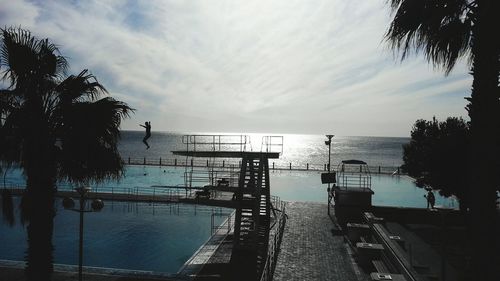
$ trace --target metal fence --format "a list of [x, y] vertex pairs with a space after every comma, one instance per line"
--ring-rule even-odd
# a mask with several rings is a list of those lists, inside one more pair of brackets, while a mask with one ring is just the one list
[[283, 235], [284, 228], [286, 223], [286, 202], [281, 201], [280, 197], [272, 196], [273, 206], [275, 206], [275, 210], [281, 212], [276, 218], [277, 220], [275, 225], [273, 234], [269, 241], [269, 245], [267, 257], [265, 263], [260, 280], [261, 281], [272, 281], [273, 275], [275, 269], [280, 247]]
[[[129, 157], [125, 159], [125, 163], [129, 165], [159, 166], [198, 167], [223, 168], [239, 168], [242, 162], [229, 159], [221, 159], [213, 160], [215, 159], [189, 158], [133, 158]], [[299, 164], [290, 162], [286, 163], [282, 161], [278, 162], [273, 161], [269, 165], [270, 170], [282, 170], [305, 171], [328, 171], [328, 164], [312, 163]], [[399, 166], [389, 166], [374, 165], [368, 166], [371, 173], [374, 174], [403, 174]], [[332, 171], [336, 171], [338, 167], [332, 167]]]
[[[194, 189], [187, 189], [181, 186], [156, 186], [146, 187], [142, 186], [128, 187], [104, 186], [94, 186], [89, 194], [88, 193], [89, 198], [98, 198], [110, 200], [137, 201], [160, 202], [177, 202], [179, 199], [193, 196]], [[71, 185], [59, 184], [57, 190], [60, 195], [72, 195], [75, 191], [75, 187]], [[18, 185], [6, 185], [5, 188], [19, 194], [27, 187]]]
[[[234, 225], [234, 216], [235, 212], [229, 213], [222, 212], [212, 211], [211, 216], [211, 234], [213, 235], [217, 233], [221, 233], [222, 229], [223, 230], [228, 234], [233, 229]], [[227, 217], [224, 222], [220, 224], [216, 224], [215, 222], [215, 218], [218, 217], [225, 217], [223, 216]]]

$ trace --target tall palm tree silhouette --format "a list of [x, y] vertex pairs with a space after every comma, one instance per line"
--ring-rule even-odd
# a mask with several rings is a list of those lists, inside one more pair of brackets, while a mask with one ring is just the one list
[[117, 143], [120, 137], [119, 128], [122, 118], [127, 117], [133, 111], [127, 104], [102, 95], [107, 93], [104, 87], [86, 69], [77, 75], [66, 76], [67, 62], [56, 46], [47, 39], [37, 39], [27, 30], [10, 28], [2, 29], [2, 42], [0, 56], [0, 66], [3, 70], [3, 79], [9, 83], [9, 88], [1, 92], [3, 104], [0, 141], [1, 147], [0, 157], [4, 163], [18, 163], [23, 170], [26, 177], [26, 189], [21, 201], [22, 220], [27, 224], [28, 244], [26, 274], [28, 280], [50, 280], [53, 267], [52, 245], [53, 221], [55, 214], [54, 198], [57, 180], [67, 180], [74, 183], [83, 184], [100, 181], [109, 178], [119, 178], [123, 172], [123, 162], [117, 150]]
[[446, 74], [450, 73], [459, 58], [467, 58], [470, 65], [470, 72], [473, 77], [471, 97], [466, 98], [470, 103], [466, 106], [470, 119], [471, 140], [467, 159], [463, 159], [469, 164], [469, 187], [466, 195], [470, 198], [469, 226], [473, 234], [472, 265], [475, 280], [494, 280], [496, 267], [487, 265], [497, 265], [495, 252], [497, 249], [493, 246], [496, 240], [495, 229], [497, 218], [495, 207], [496, 191], [499, 186], [498, 172], [499, 164], [500, 127], [499, 74], [500, 66], [499, 62], [500, 48], [498, 37], [500, 33], [500, 1], [496, 0], [389, 0], [395, 14], [385, 37], [394, 49], [402, 51], [402, 59], [406, 58], [411, 50], [422, 51], [427, 59], [436, 66], [444, 68]]

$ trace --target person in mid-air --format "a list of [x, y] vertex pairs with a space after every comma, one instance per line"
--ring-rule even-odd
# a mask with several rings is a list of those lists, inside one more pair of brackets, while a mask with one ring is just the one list
[[143, 142], [147, 147], [148, 150], [150, 147], [147, 141], [151, 136], [151, 126], [150, 122], [146, 121], [145, 124], [146, 125], [139, 124], [140, 126], [145, 128], [146, 130], [146, 134], [144, 138], [143, 137]]

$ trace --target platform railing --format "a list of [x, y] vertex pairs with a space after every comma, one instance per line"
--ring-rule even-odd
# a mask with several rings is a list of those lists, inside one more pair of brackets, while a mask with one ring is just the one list
[[183, 135], [182, 138], [182, 142], [186, 147], [187, 151], [223, 151], [227, 150], [246, 151], [251, 148], [250, 137], [247, 135]]
[[272, 281], [274, 272], [276, 265], [280, 247], [287, 218], [286, 213], [286, 203], [276, 196], [272, 196], [271, 200], [275, 209], [280, 212], [276, 219], [277, 219], [272, 237], [269, 242], [269, 245], [267, 257], [265, 263], [260, 280], [261, 281]]
[[[212, 211], [211, 216], [211, 234], [213, 235], [220, 232], [223, 228], [226, 232], [226, 234], [230, 233], [234, 226], [234, 218], [235, 212], [230, 213], [222, 212]], [[215, 224], [215, 218], [218, 217], [226, 217], [226, 219], [223, 223], [219, 224]]]
[[283, 152], [283, 136], [264, 136], [262, 137], [261, 146], [261, 152], [279, 152], [281, 155]]
[[337, 186], [343, 189], [356, 188], [361, 188], [365, 189], [367, 188], [371, 188], [371, 177], [367, 176], [362, 176], [362, 174], [350, 174], [348, 175], [342, 175], [338, 177], [338, 179]]

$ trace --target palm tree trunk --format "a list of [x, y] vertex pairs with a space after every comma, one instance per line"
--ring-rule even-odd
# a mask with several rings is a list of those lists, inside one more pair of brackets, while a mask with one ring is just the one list
[[28, 281], [50, 281], [53, 268], [53, 247], [52, 243], [53, 231], [53, 222], [55, 215], [55, 192], [56, 170], [55, 153], [49, 133], [45, 124], [41, 119], [32, 119], [32, 126], [25, 140], [24, 163], [24, 168], [27, 180], [27, 187], [21, 203], [22, 219], [28, 222], [27, 230], [28, 246], [26, 257], [27, 263], [25, 273]]
[[497, 176], [497, 158], [499, 154], [498, 146], [500, 125], [498, 115], [500, 108], [498, 90], [498, 50], [491, 40], [498, 35], [495, 14], [494, 1], [488, 0], [478, 1], [478, 10], [477, 21], [474, 27], [474, 33], [472, 50], [474, 57], [474, 62], [472, 68], [473, 81], [472, 92], [468, 109], [471, 120], [471, 148], [469, 152], [470, 174], [469, 182], [470, 214], [470, 233], [472, 233], [471, 242], [473, 280], [495, 280], [497, 262], [495, 252], [497, 240], [495, 236], [497, 217], [495, 204]]
[[26, 256], [27, 265], [25, 273], [28, 281], [33, 281], [42, 280], [46, 281], [50, 280], [53, 269], [53, 247], [52, 243], [53, 229], [53, 220], [55, 215], [54, 200], [54, 188], [53, 179], [43, 179], [28, 175], [27, 189], [23, 197], [22, 203], [24, 219], [28, 221], [27, 231], [28, 245]]
[[38, 194], [33, 196], [35, 197], [33, 206], [35, 211], [31, 214], [29, 224], [27, 228], [28, 240], [28, 248], [26, 257], [27, 261], [26, 274], [27, 280], [31, 281], [40, 280], [50, 280], [53, 269], [53, 247], [52, 243], [54, 210], [53, 205], [54, 198], [47, 195]]

